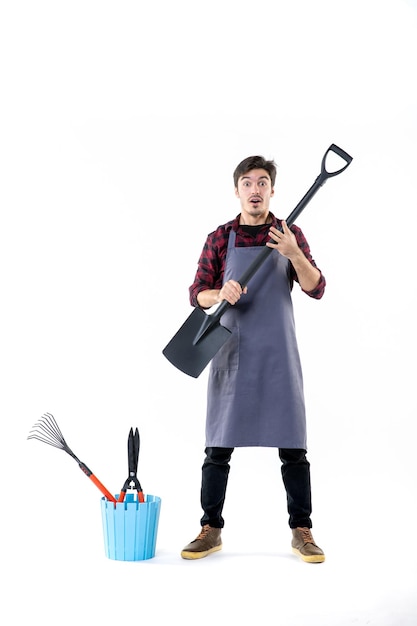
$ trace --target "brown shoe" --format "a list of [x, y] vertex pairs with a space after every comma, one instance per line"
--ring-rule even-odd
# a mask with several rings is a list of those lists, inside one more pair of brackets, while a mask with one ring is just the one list
[[293, 536], [292, 543], [292, 551], [299, 556], [300, 556], [303, 561], [310, 563], [320, 563], [325, 561], [325, 557], [324, 553], [315, 543], [310, 529], [305, 527], [292, 529]]
[[212, 527], [207, 524], [203, 526], [200, 533], [194, 541], [193, 541], [184, 548], [181, 553], [181, 557], [185, 559], [197, 559], [205, 557], [213, 552], [221, 550], [222, 546], [221, 535], [221, 529]]

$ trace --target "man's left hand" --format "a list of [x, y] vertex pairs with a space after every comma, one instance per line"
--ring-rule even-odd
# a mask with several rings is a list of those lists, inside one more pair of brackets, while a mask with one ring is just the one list
[[283, 233], [276, 228], [271, 226], [269, 233], [269, 235], [274, 242], [267, 242], [266, 245], [277, 250], [284, 256], [289, 259], [299, 254], [300, 250], [295, 236], [284, 221], [282, 221], [282, 225]]

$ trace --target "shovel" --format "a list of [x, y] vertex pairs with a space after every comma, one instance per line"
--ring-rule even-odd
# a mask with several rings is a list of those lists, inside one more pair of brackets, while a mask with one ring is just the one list
[[[208, 315], [202, 308], [195, 308], [188, 318], [163, 350], [163, 355], [177, 368], [188, 375], [197, 378], [220, 349], [230, 337], [232, 331], [221, 325], [220, 318], [231, 305], [224, 299], [214, 312]], [[324, 154], [321, 165], [321, 171], [314, 183], [288, 217], [286, 223], [290, 227], [326, 180], [343, 172], [352, 161], [352, 157], [333, 143]], [[243, 289], [274, 249], [266, 245], [238, 280]], [[335, 171], [327, 171], [326, 166], [326, 159], [331, 151], [345, 161], [344, 166]]]

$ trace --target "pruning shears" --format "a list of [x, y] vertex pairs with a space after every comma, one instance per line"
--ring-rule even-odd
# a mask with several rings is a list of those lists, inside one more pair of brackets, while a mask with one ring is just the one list
[[128, 468], [129, 474], [120, 492], [117, 502], [123, 502], [125, 498], [127, 489], [135, 489], [137, 492], [138, 501], [142, 503], [145, 502], [143, 491], [140, 483], [137, 477], [138, 462], [140, 446], [140, 438], [138, 428], [136, 428], [133, 434], [133, 428], [131, 428], [129, 433], [128, 442]]

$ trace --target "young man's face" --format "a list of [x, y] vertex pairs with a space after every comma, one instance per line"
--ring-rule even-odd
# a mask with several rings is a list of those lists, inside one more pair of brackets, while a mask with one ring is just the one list
[[253, 169], [241, 176], [238, 180], [238, 185], [235, 191], [236, 196], [240, 199], [241, 207], [241, 223], [254, 225], [258, 224], [265, 223], [269, 213], [269, 203], [270, 199], [274, 194], [274, 189], [272, 186], [270, 177], [267, 171], [263, 169]]

